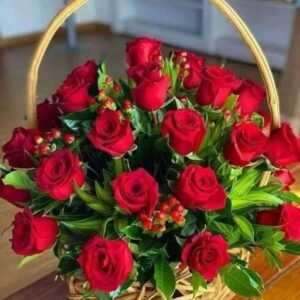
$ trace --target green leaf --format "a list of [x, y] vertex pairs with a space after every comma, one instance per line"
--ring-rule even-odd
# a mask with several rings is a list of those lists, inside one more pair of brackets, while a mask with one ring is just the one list
[[295, 255], [300, 255], [300, 243], [298, 242], [289, 241], [285, 241], [283, 242], [284, 248], [284, 250], [283, 251], [290, 254]]
[[239, 96], [240, 95], [231, 94], [227, 99], [223, 107], [225, 109], [233, 110], [238, 100]]
[[118, 233], [122, 233], [125, 228], [129, 225], [129, 221], [128, 216], [118, 215], [117, 215], [115, 219], [115, 228]]
[[98, 228], [98, 234], [103, 237], [106, 237], [106, 234], [108, 223], [114, 219], [112, 217], [108, 217], [104, 219], [100, 222], [99, 230]]
[[123, 171], [124, 170], [124, 166], [122, 158], [113, 158], [113, 162], [114, 166], [115, 174], [116, 177], [120, 175]]
[[184, 237], [188, 237], [192, 235], [195, 231], [197, 228], [197, 219], [193, 214], [189, 213], [186, 217], [186, 221], [184, 226], [181, 231], [182, 236]]
[[261, 286], [259, 286], [257, 282], [250, 277], [248, 272], [243, 269], [231, 264], [221, 269], [221, 274], [223, 281], [234, 293], [242, 295], [246, 297], [250, 297], [259, 296], [261, 295]]
[[26, 173], [21, 171], [13, 171], [5, 176], [3, 180], [3, 183], [7, 185], [11, 185], [15, 187], [16, 188], [30, 190], [34, 190], [36, 189], [36, 185], [34, 181], [32, 181]]
[[156, 287], [157, 289], [166, 300], [172, 299], [173, 293], [174, 295], [176, 285], [176, 281], [175, 276], [168, 262], [163, 256], [159, 256], [156, 261], [155, 263], [154, 270], [154, 278], [156, 283]]
[[235, 223], [237, 224], [240, 229], [243, 236], [247, 239], [253, 242], [254, 242], [254, 230], [251, 224], [245, 217], [239, 216], [235, 216], [234, 219]]
[[27, 265], [29, 264], [42, 255], [45, 252], [41, 252], [43, 253], [39, 253], [34, 255], [24, 257], [19, 263], [18, 266], [18, 268], [22, 268]]
[[207, 283], [205, 279], [204, 279], [202, 275], [197, 272], [194, 271], [192, 274], [192, 279], [193, 295], [195, 298], [198, 293], [200, 288], [201, 287], [207, 290]]
[[83, 219], [71, 221], [61, 221], [60, 223], [76, 234], [86, 235], [97, 234], [103, 224], [103, 218], [102, 220], [99, 216], [97, 217], [91, 217]]
[[140, 227], [136, 225], [131, 225], [122, 229], [121, 231], [125, 234], [130, 238], [136, 240], [142, 240], [144, 235], [143, 233], [143, 229]]
[[98, 182], [95, 182], [95, 189], [98, 200], [102, 201], [111, 206], [115, 206], [115, 201], [113, 197], [103, 188], [102, 188]]
[[131, 122], [135, 130], [135, 131], [139, 132], [140, 131], [148, 135], [151, 135], [152, 133], [152, 128], [151, 121], [149, 118], [148, 114], [137, 107], [135, 106], [134, 105], [130, 111]]
[[58, 275], [70, 275], [72, 274], [79, 269], [79, 266], [76, 260], [77, 254], [76, 256], [76, 252], [72, 251], [66, 251], [62, 256], [60, 259], [59, 264], [57, 268], [56, 273]]
[[111, 215], [111, 214], [113, 211], [111, 207], [106, 204], [99, 201], [100, 200], [96, 197], [87, 193], [83, 191], [74, 183], [73, 186], [75, 190], [76, 194], [87, 206], [96, 211], [105, 215]]
[[88, 109], [72, 113], [61, 117], [62, 122], [70, 129], [75, 132], [82, 130], [87, 133], [91, 129], [93, 120], [95, 119], [97, 114], [96, 112], [89, 109]]
[[265, 127], [264, 126], [264, 120], [263, 116], [257, 113], [253, 113], [251, 117], [251, 119], [255, 124], [261, 128]]

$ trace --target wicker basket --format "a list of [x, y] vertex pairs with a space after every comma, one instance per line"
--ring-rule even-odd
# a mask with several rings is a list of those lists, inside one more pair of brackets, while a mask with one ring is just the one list
[[[273, 128], [278, 128], [280, 124], [279, 100], [277, 91], [273, 76], [265, 56], [256, 40], [248, 28], [231, 6], [224, 0], [209, 0], [228, 20], [236, 29], [239, 33], [254, 57], [267, 91], [269, 108], [272, 118], [272, 122]], [[43, 35], [36, 50], [29, 70], [27, 86], [27, 114], [29, 127], [35, 128], [37, 123], [36, 112], [36, 97], [39, 68], [46, 51], [54, 35], [65, 20], [89, 0], [72, 0], [69, 4], [64, 7], [53, 20]], [[195, 299], [210, 300], [225, 300], [233, 298], [234, 294], [222, 283], [220, 277], [218, 277], [208, 285], [208, 289], [204, 291], [200, 291]], [[138, 283], [134, 283], [133, 286], [128, 289], [125, 294], [118, 298], [120, 300], [140, 300], [145, 299], [152, 300], [163, 299], [151, 284], [147, 284], [141, 288]], [[183, 270], [175, 269], [177, 281], [175, 299], [180, 300], [184, 300], [193, 299], [191, 283], [191, 274], [188, 269]], [[69, 300], [80, 300], [85, 290], [84, 286], [85, 278], [75, 278], [73, 277], [68, 279], [69, 291], [70, 293]], [[236, 250], [243, 259], [249, 260], [249, 253], [242, 249]], [[266, 173], [260, 185], [264, 185], [268, 182], [270, 174]]]

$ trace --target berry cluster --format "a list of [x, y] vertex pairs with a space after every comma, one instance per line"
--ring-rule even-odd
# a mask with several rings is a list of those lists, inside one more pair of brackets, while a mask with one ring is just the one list
[[189, 71], [191, 68], [190, 64], [187, 61], [187, 55], [188, 55], [186, 51], [177, 51], [179, 52], [174, 52], [173, 62], [177, 65], [179, 66], [179, 76], [183, 79], [189, 75]]
[[186, 211], [184, 208], [175, 197], [171, 196], [164, 202], [159, 204], [158, 209], [154, 212], [153, 216], [150, 217], [145, 214], [140, 214], [139, 219], [144, 230], [149, 231], [155, 234], [161, 233], [166, 230], [166, 223], [174, 223], [179, 226], [183, 226], [185, 223], [185, 219]]

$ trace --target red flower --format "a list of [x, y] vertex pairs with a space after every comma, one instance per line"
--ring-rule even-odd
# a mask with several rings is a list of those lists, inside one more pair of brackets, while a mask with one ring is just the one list
[[12, 233], [12, 248], [16, 254], [23, 255], [27, 256], [36, 254], [44, 251], [52, 246], [55, 242], [58, 231], [58, 227], [56, 221], [50, 218], [46, 217], [34, 216], [29, 209], [24, 209], [24, 211], [16, 214], [14, 222], [14, 227]]
[[122, 208], [128, 213], [144, 213], [148, 215], [152, 215], [156, 205], [158, 201], [159, 194], [158, 193], [158, 185], [154, 178], [147, 172], [143, 168], [130, 172], [124, 172], [112, 182], [112, 186], [114, 197], [120, 206]]
[[266, 93], [265, 88], [261, 86], [250, 80], [244, 80], [243, 79], [242, 84], [238, 90], [236, 92], [239, 96], [237, 106], [237, 108], [243, 116], [247, 115], [251, 115], [253, 113], [258, 111], [261, 104], [266, 98]]
[[2, 180], [1, 178], [0, 180], [0, 197], [4, 199], [10, 203], [18, 207], [24, 207], [23, 203], [24, 204], [30, 200], [31, 199], [31, 195], [29, 191], [22, 189], [18, 189], [11, 185], [5, 185]]
[[213, 279], [217, 276], [219, 269], [226, 265], [230, 262], [230, 257], [228, 251], [228, 244], [221, 235], [214, 235], [209, 232], [205, 231], [191, 237], [184, 246], [183, 250], [181, 255], [183, 264], [188, 265], [192, 270], [197, 272], [201, 274], [205, 279], [209, 281]]
[[99, 236], [95, 236], [85, 243], [81, 253], [77, 260], [84, 272], [86, 277], [94, 290], [100, 290], [104, 292], [109, 292], [114, 291], [127, 280], [133, 269], [133, 258], [130, 250], [126, 242], [119, 240], [111, 240], [113, 241], [106, 240]]
[[224, 154], [227, 160], [232, 164], [238, 166], [245, 166], [262, 155], [266, 148], [268, 142], [267, 138], [256, 124], [248, 122], [250, 123], [241, 123], [234, 126], [230, 136], [229, 140], [225, 146], [224, 150]]
[[50, 103], [49, 100], [45, 100], [45, 101], [39, 104], [38, 103], [37, 109], [38, 129], [42, 131], [46, 131], [52, 128], [58, 128], [62, 125], [59, 119], [60, 114], [61, 114], [56, 103]]
[[202, 79], [198, 90], [196, 96], [196, 101], [201, 105], [211, 105], [214, 107], [222, 107], [225, 103], [228, 97], [240, 86], [241, 82], [232, 71], [227, 70], [222, 68], [218, 66], [208, 66], [203, 69], [202, 75]]
[[127, 120], [122, 121], [118, 112], [112, 110], [106, 109], [100, 110], [93, 129], [92, 129], [88, 135], [88, 139], [90, 140], [94, 147], [113, 156], [120, 156], [125, 154], [132, 148], [134, 141], [133, 134], [130, 126], [130, 122]]
[[214, 172], [211, 168], [207, 167], [206, 168], [199, 165], [189, 165], [183, 172], [180, 176], [175, 185], [175, 195], [184, 207], [191, 209], [214, 210], [223, 209], [225, 206], [227, 197], [224, 189], [218, 181]]
[[271, 162], [274, 165], [278, 167], [284, 167], [292, 163], [300, 162], [300, 144], [299, 140], [294, 133], [291, 127], [288, 123], [283, 123], [281, 128], [274, 130], [271, 134], [269, 140], [269, 145], [268, 149], [265, 154]]
[[34, 166], [30, 155], [34, 155], [34, 148], [35, 144], [34, 137], [41, 135], [38, 130], [32, 129], [26, 129], [19, 127], [14, 130], [10, 141], [5, 144], [2, 149], [4, 153], [4, 159], [7, 159], [11, 167], [20, 168], [30, 168]]
[[159, 62], [161, 58], [161, 47], [162, 43], [161, 42], [154, 39], [149, 38], [145, 37], [139, 37], [141, 38], [137, 38], [133, 41], [127, 43], [126, 50], [126, 59], [129, 66], [134, 66], [139, 65], [150, 62]]
[[285, 190], [289, 190], [289, 187], [295, 183], [295, 179], [289, 170], [278, 170], [280, 171], [276, 171], [274, 175], [282, 183], [284, 191]]
[[137, 85], [131, 92], [133, 100], [138, 107], [144, 110], [148, 111], [152, 111], [157, 110], [162, 107], [167, 97], [168, 88], [169, 84], [169, 76], [162, 76], [160, 66], [157, 64], [146, 64], [141, 66], [130, 68], [128, 71], [128, 75], [136, 81]]
[[192, 89], [197, 88], [200, 84], [202, 78], [202, 74], [203, 68], [205, 64], [205, 59], [201, 57], [199, 57], [194, 54], [190, 52], [188, 52], [186, 56], [186, 59], [185, 66], [189, 65], [187, 71], [188, 75], [184, 78], [183, 84], [184, 88], [189, 90]]
[[182, 155], [185, 155], [189, 153], [198, 151], [206, 132], [206, 130], [203, 118], [200, 114], [190, 109], [180, 109], [175, 111], [168, 111], [166, 114], [162, 124], [161, 133], [164, 136], [169, 136], [169, 142], [171, 147], [178, 153]]
[[36, 170], [36, 181], [38, 186], [42, 191], [46, 193], [51, 197], [56, 200], [61, 201], [67, 200], [74, 192], [73, 186], [74, 182], [79, 186], [83, 185], [85, 181], [85, 175], [79, 164], [79, 160], [78, 156], [73, 153], [68, 149], [61, 149], [51, 154], [49, 157], [45, 157], [42, 161], [40, 166]]
[[94, 98], [89, 94], [89, 88], [96, 84], [97, 78], [97, 64], [93, 61], [88, 61], [83, 65], [74, 69], [64, 82], [59, 88], [57, 92], [54, 96], [54, 99], [58, 101], [58, 105], [64, 113], [70, 113], [82, 110], [87, 108], [94, 102]]
[[282, 230], [284, 231], [285, 235], [285, 239], [290, 240], [297, 241], [295, 242], [300, 242], [300, 208], [295, 206], [291, 204], [285, 204], [282, 206], [280, 223], [282, 226]]
[[275, 209], [265, 210], [258, 212], [256, 219], [257, 223], [261, 225], [270, 226], [279, 226], [279, 222], [281, 213], [281, 208], [277, 208]]

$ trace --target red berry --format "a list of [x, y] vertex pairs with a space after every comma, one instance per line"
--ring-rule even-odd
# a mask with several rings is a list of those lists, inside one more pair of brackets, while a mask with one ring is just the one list
[[164, 213], [168, 212], [169, 211], [169, 207], [167, 203], [162, 203], [159, 208], [160, 211]]
[[38, 151], [40, 155], [44, 155], [48, 154], [48, 153], [50, 150], [49, 144], [41, 144], [40, 146], [39, 144]]
[[35, 136], [34, 139], [35, 144], [39, 145], [40, 144], [43, 142], [43, 138], [40, 136]]
[[72, 134], [64, 134], [63, 139], [63, 141], [67, 144], [72, 144], [74, 142], [75, 138], [76, 137]]
[[99, 94], [100, 98], [104, 98], [106, 95], [106, 93], [104, 89], [100, 89], [99, 92]]
[[167, 204], [172, 207], [176, 205], [178, 202], [176, 198], [175, 197], [171, 197], [167, 200]]
[[146, 214], [142, 213], [138, 215], [140, 216], [139, 217], [140, 221], [142, 221], [143, 222], [148, 220], [148, 216]]
[[113, 90], [117, 93], [121, 91], [121, 86], [118, 84], [114, 84]]
[[112, 77], [108, 76], [107, 76], [105, 80], [105, 82], [108, 86], [109, 85], [113, 84], [113, 80]]
[[123, 108], [124, 110], [128, 110], [131, 109], [132, 105], [131, 101], [127, 99], [125, 100], [124, 100], [123, 104]]
[[180, 96], [179, 99], [182, 103], [186, 103], [188, 100], [189, 99], [185, 96]]
[[57, 129], [56, 128], [52, 128], [50, 131], [51, 134], [53, 138], [59, 138], [61, 136], [61, 132]]
[[165, 220], [166, 216], [164, 212], [158, 212], [156, 216], [156, 219], [160, 221], [161, 221]]
[[175, 210], [181, 213], [184, 211], [184, 207], [182, 205], [178, 204], [177, 204], [174, 209]]
[[153, 225], [152, 221], [148, 220], [147, 220], [143, 222], [143, 228], [146, 230], [152, 230]]
[[171, 215], [172, 220], [176, 222], [180, 222], [182, 216], [181, 216], [180, 212], [179, 212], [175, 210], [173, 210], [170, 215]]

